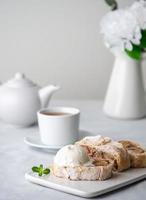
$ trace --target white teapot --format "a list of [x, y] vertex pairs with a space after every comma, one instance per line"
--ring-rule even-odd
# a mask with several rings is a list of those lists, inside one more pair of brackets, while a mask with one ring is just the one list
[[49, 85], [43, 88], [41, 88], [37, 85], [27, 78], [26, 78], [24, 74], [18, 73], [16, 73], [14, 78], [5, 83], [0, 86], [0, 118], [4, 121], [8, 123], [20, 126], [28, 126], [34, 124], [37, 120], [37, 112], [40, 108], [44, 108], [47, 107], [52, 94], [60, 88], [59, 86]]

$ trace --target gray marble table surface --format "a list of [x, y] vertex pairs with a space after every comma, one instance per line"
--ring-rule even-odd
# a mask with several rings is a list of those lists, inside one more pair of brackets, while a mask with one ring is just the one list
[[[28, 147], [23, 140], [25, 136], [34, 136], [39, 133], [37, 125], [26, 128], [18, 128], [6, 124], [0, 121], [0, 200], [40, 200], [38, 199], [45, 200], [67, 200], [71, 199], [78, 200], [82, 198], [61, 192], [51, 189], [43, 187], [27, 182], [24, 177], [25, 172], [29, 171], [33, 165], [37, 165], [41, 163], [45, 165], [52, 162], [54, 154], [50, 154], [46, 151], [42, 151]], [[77, 100], [71, 101], [52, 101], [50, 105], [65, 106], [71, 106], [79, 108], [81, 111], [80, 130], [80, 136], [89, 135], [95, 135], [100, 134], [111, 137], [114, 139], [132, 139], [138, 141], [144, 145], [146, 145], [146, 119], [137, 120], [131, 121], [124, 121], [107, 118], [102, 111], [102, 102], [90, 100], [86, 101]], [[140, 182], [116, 191], [107, 194], [94, 199], [120, 200], [127, 199], [131, 200], [146, 199], [146, 180]]]

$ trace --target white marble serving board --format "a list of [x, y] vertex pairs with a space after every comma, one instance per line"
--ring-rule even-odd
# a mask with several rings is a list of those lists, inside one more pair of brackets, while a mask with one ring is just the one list
[[60, 178], [58, 178], [52, 175], [48, 175], [41, 177], [40, 177], [36, 174], [32, 172], [30, 172], [25, 174], [25, 178], [29, 181], [36, 184], [47, 187], [57, 190], [74, 195], [75, 195], [87, 198], [98, 196], [106, 193], [123, 187], [129, 185], [133, 183], [141, 180], [146, 179], [146, 168], [142, 168], [138, 169], [131, 169], [124, 172], [114, 174], [112, 178], [104, 181], [73, 181], [67, 180]]

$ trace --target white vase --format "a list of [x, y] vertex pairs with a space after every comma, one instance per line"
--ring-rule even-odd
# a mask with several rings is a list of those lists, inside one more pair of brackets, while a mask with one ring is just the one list
[[105, 99], [104, 106], [103, 111], [104, 109], [105, 114], [111, 117], [122, 119], [136, 119], [144, 117], [146, 115], [146, 111], [145, 94], [142, 75], [141, 61], [136, 61], [136, 60], [129, 57], [125, 52], [121, 52], [120, 50], [116, 49], [114, 49], [115, 60], [114, 65], [107, 92]]

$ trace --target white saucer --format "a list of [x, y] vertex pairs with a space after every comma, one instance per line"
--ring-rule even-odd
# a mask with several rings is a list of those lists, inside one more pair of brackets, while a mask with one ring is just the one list
[[56, 152], [57, 151], [64, 146], [60, 146], [48, 145], [43, 144], [42, 141], [41, 141], [39, 136], [26, 136], [28, 137], [24, 137], [24, 142], [31, 147], [39, 148], [48, 150], [52, 152]]

